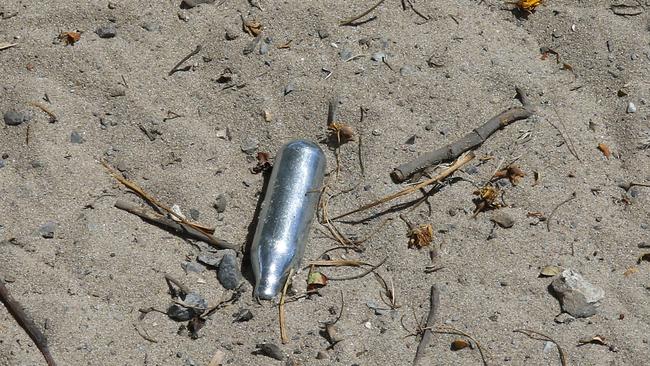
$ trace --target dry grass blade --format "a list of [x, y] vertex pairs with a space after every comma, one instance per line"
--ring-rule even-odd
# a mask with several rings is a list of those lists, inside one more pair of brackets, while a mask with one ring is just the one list
[[382, 198], [376, 201], [358, 208], [354, 210], [337, 216], [330, 220], [335, 220], [359, 212], [364, 211], [371, 208], [417, 191], [429, 185], [443, 180], [473, 159], [475, 156], [473, 152], [466, 153], [460, 157], [448, 168], [436, 176], [432, 178]]
[[327, 266], [334, 267], [349, 266], [358, 267], [364, 265], [369, 265], [368, 263], [362, 262], [358, 260], [346, 259], [334, 259], [332, 260], [317, 260], [311, 261], [306, 264], [309, 266]]
[[291, 270], [283, 287], [283, 290], [280, 299], [279, 305], [278, 307], [279, 315], [280, 335], [282, 343], [284, 344], [288, 343], [289, 340], [286, 328], [285, 309], [284, 309], [286, 294], [291, 277], [293, 274], [293, 270]]
[[384, 264], [388, 258], [389, 257], [385, 257], [381, 262], [376, 265], [372, 266], [367, 270], [359, 274], [346, 277], [328, 277], [329, 281], [340, 281], [358, 279], [364, 277], [369, 274], [373, 272], [378, 268]]
[[214, 234], [214, 229], [202, 225], [189, 222], [187, 220], [176, 213], [168, 207], [159, 202], [135, 183], [125, 178], [119, 172], [104, 161], [100, 161], [103, 166], [108, 170], [109, 174], [125, 186], [137, 194], [142, 198], [153, 205], [163, 210], [176, 218], [181, 222], [198, 230], [211, 235]]
[[567, 360], [567, 356], [565, 352], [561, 347], [555, 340], [548, 336], [542, 333], [526, 329], [516, 329], [512, 331], [523, 334], [530, 338], [538, 340], [549, 341], [555, 344], [558, 349], [560, 356], [560, 361], [562, 366], [568, 365]]
[[379, 0], [376, 4], [364, 12], [356, 16], [354, 16], [350, 18], [339, 21], [339, 25], [349, 25], [352, 23], [365, 16], [374, 10], [382, 4], [385, 0]]

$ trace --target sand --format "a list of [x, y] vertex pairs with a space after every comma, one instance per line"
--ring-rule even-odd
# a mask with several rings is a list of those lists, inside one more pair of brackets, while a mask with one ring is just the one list
[[[15, 110], [32, 116], [30, 121], [17, 126], [1, 125], [0, 144], [4, 165], [0, 170], [0, 277], [45, 334], [60, 365], [207, 365], [218, 350], [225, 352], [224, 365], [280, 365], [285, 363], [254, 353], [257, 343], [274, 342], [298, 365], [406, 365], [412, 362], [419, 338], [408, 336], [428, 310], [429, 287], [435, 283], [442, 289], [437, 321], [471, 334], [483, 345], [490, 365], [559, 365], [558, 351], [512, 330], [523, 328], [548, 334], [564, 348], [570, 365], [643, 365], [650, 356], [648, 337], [650, 318], [649, 263], [635, 263], [648, 234], [649, 188], [636, 187], [626, 192], [619, 183], [650, 181], [648, 150], [638, 148], [650, 126], [650, 36], [646, 2], [627, 16], [615, 15], [610, 1], [546, 1], [526, 18], [515, 16], [502, 1], [411, 1], [428, 22], [396, 1], [385, 2], [364, 19], [375, 18], [357, 26], [338, 26], [338, 21], [365, 11], [373, 2], [261, 1], [223, 1], [180, 10], [179, 1], [4, 1], [0, 7], [0, 41], [19, 44], [0, 51], [2, 78], [0, 113]], [[356, 280], [330, 282], [318, 295], [286, 305], [289, 343], [280, 345], [276, 306], [253, 300], [250, 279], [243, 280], [241, 300], [213, 314], [194, 340], [178, 329], [182, 325], [155, 311], [139, 322], [139, 308], [165, 309], [172, 303], [163, 275], [169, 273], [214, 304], [232, 295], [218, 283], [214, 269], [186, 274], [180, 264], [201, 254], [197, 246], [112, 206], [117, 199], [141, 201], [109, 176], [98, 160], [106, 160], [161, 201], [200, 212], [198, 221], [216, 228], [216, 236], [244, 246], [262, 189], [263, 177], [249, 172], [257, 163], [240, 148], [254, 138], [260, 150], [274, 154], [282, 144], [297, 137], [319, 141], [334, 169], [334, 151], [325, 144], [328, 100], [340, 95], [339, 120], [353, 127], [361, 139], [365, 177], [360, 174], [357, 139], [340, 148], [340, 174], [327, 179], [331, 193], [349, 190], [329, 201], [330, 215], [342, 213], [402, 188], [388, 176], [393, 167], [457, 139], [507, 107], [516, 106], [514, 86], [525, 88], [536, 108], [536, 115], [499, 131], [476, 151], [477, 159], [414, 211], [385, 212], [390, 204], [350, 217], [356, 221], [383, 213], [359, 223], [336, 223], [345, 236], [361, 238], [378, 230], [359, 253], [330, 252], [374, 264], [388, 258], [378, 272], [395, 287], [399, 309], [377, 316], [367, 302], [381, 304], [381, 287], [372, 275]], [[553, 278], [538, 278], [539, 269], [548, 265], [574, 269], [606, 293], [596, 316], [557, 324], [561, 304], [547, 289]], [[515, 220], [513, 228], [493, 228], [490, 211], [473, 216], [473, 191], [491, 177], [498, 165], [514, 161], [528, 175], [516, 186], [504, 184], [505, 213]], [[0, 308], [0, 365], [44, 365], [36, 347], [4, 308]], [[435, 334], [422, 365], [480, 365], [478, 350], [450, 351], [453, 335]], [[431, 262], [428, 249], [408, 249], [405, 223], [396, 216], [400, 212], [417, 224], [431, 224], [442, 270], [424, 273]], [[305, 255], [306, 261], [339, 244], [324, 234], [321, 225], [315, 224]], [[249, 55], [242, 52], [254, 38], [243, 32], [240, 14], [263, 24], [263, 39]], [[343, 314], [336, 325], [343, 340], [331, 348], [321, 333], [323, 323], [337, 318], [343, 293]], [[550, 230], [527, 213], [541, 211], [545, 216], [575, 192], [577, 198], [561, 206], [551, 218]], [[56, 39], [60, 32], [81, 31], [80, 41], [67, 46]], [[171, 68], [199, 45], [203, 48], [182, 65], [191, 68], [168, 75]], [[361, 270], [352, 268], [321, 269], [329, 276], [348, 276]], [[211, 205], [219, 193], [227, 196], [227, 209], [219, 215]], [[233, 315], [242, 307], [254, 313], [250, 322], [233, 322]], [[294, 293], [304, 292], [307, 270], [294, 276]], [[116, 36], [101, 39], [94, 30], [114, 23]], [[580, 338], [603, 336], [608, 345], [578, 345]], [[39, 229], [48, 222], [57, 223], [52, 238], [44, 238]], [[541, 57], [541, 46], [558, 51], [560, 59]], [[50, 124], [48, 115], [30, 103], [39, 103], [58, 117]], [[145, 330], [155, 343], [140, 337], [133, 324]], [[602, 143], [612, 151], [608, 160], [596, 146]], [[70, 142], [73, 131], [80, 135], [81, 143]], [[636, 105], [636, 113], [625, 112], [630, 101]], [[637, 271], [626, 276], [623, 272], [636, 265]], [[315, 359], [320, 350], [328, 358]]]

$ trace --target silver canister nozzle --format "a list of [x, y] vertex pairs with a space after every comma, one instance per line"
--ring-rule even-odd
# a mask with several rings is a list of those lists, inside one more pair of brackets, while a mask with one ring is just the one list
[[268, 300], [275, 298], [282, 288], [291, 270], [299, 266], [307, 242], [310, 229], [317, 207], [325, 172], [326, 160], [323, 151], [315, 143], [304, 140], [294, 140], [284, 145], [277, 154], [261, 208], [251, 250], [251, 263], [255, 280], [254, 296], [259, 299]]

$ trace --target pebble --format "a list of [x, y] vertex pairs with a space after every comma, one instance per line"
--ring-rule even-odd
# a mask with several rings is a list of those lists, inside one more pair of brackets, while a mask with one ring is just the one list
[[12, 110], [10, 110], [4, 113], [4, 120], [6, 125], [12, 126], [16, 126], [22, 124], [23, 122], [27, 122], [31, 119], [30, 118], [29, 116], [21, 112], [19, 112]]
[[259, 50], [260, 55], [264, 55], [268, 53], [269, 51], [269, 43], [265, 42], [262, 42], [262, 43]]
[[507, 213], [500, 210], [497, 210], [492, 213], [490, 220], [498, 225], [503, 228], [511, 228], [514, 224], [514, 219], [508, 214]]
[[344, 48], [339, 51], [339, 56], [342, 61], [346, 61], [351, 58], [353, 57], [353, 51], [347, 48]]
[[201, 4], [212, 4], [216, 1], [214, 0], [182, 0], [180, 6], [183, 9], [188, 9], [193, 8]]
[[567, 313], [561, 313], [554, 318], [554, 321], [559, 324], [567, 324], [576, 320], [576, 318]]
[[233, 323], [234, 322], [245, 322], [250, 320], [254, 317], [252, 313], [249, 309], [241, 308], [241, 309], [232, 315], [234, 319]]
[[78, 131], [73, 131], [70, 136], [70, 142], [74, 144], [81, 144], [83, 141], [82, 135], [77, 132]]
[[227, 198], [225, 194], [221, 193], [216, 198], [213, 204], [213, 206], [219, 214], [225, 212], [227, 205]]
[[200, 216], [200, 212], [196, 209], [193, 208], [189, 210], [189, 214], [190, 218], [196, 221], [198, 221], [198, 220]]
[[400, 68], [400, 75], [404, 77], [412, 75], [415, 73], [415, 68], [414, 70], [413, 66], [407, 65], [405, 65]]
[[257, 353], [261, 354], [266, 356], [280, 361], [284, 361], [286, 359], [286, 355], [282, 351], [278, 345], [271, 343], [262, 343], [256, 345]]
[[559, 299], [563, 311], [575, 317], [588, 317], [593, 316], [597, 311], [601, 301], [605, 295], [604, 289], [593, 285], [587, 281], [577, 272], [571, 269], [566, 269], [550, 284], [553, 290]]
[[201, 273], [205, 271], [206, 267], [200, 263], [188, 261], [184, 261], [186, 262], [181, 263], [181, 266], [186, 273], [192, 272], [197, 273]]
[[318, 35], [320, 39], [324, 39], [329, 37], [330, 35], [330, 33], [325, 29], [319, 29], [318, 31]]
[[320, 359], [318, 360], [324, 359], [328, 359], [329, 357], [327, 353], [323, 351], [318, 351], [317, 356], [316, 354], [316, 359]]
[[285, 87], [283, 91], [283, 92], [285, 96], [294, 91], [295, 89], [295, 87], [293, 83], [291, 82], [289, 82]]
[[95, 32], [100, 38], [112, 38], [116, 36], [116, 32], [117, 32], [115, 24], [107, 24], [96, 29]]
[[379, 136], [381, 135], [381, 131], [376, 129], [375, 129], [371, 132], [373, 136]]
[[185, 307], [178, 304], [173, 304], [169, 307], [167, 311], [167, 315], [172, 319], [176, 321], [186, 321], [192, 319], [196, 315], [200, 315], [206, 310], [208, 306], [208, 302], [200, 295], [194, 292], [190, 292], [190, 293], [186, 295], [182, 302], [189, 307]]
[[371, 60], [377, 62], [381, 62], [386, 59], [386, 54], [383, 52], [377, 52], [373, 54], [372, 53]]
[[160, 30], [160, 26], [157, 24], [147, 21], [146, 21], [141, 24], [141, 27], [147, 31], [151, 32], [155, 32]]
[[225, 34], [224, 36], [226, 40], [231, 41], [237, 39], [239, 36], [240, 35], [231, 28], [226, 28], [225, 30]]
[[43, 225], [39, 228], [39, 232], [42, 237], [48, 239], [54, 238], [55, 230], [57, 226], [57, 223], [53, 221], [49, 221]]
[[627, 109], [626, 107], [626, 112], [632, 114], [630, 113], [635, 113], [637, 110], [637, 108], [633, 102], [628, 102]]
[[250, 155], [254, 154], [257, 150], [259, 145], [259, 141], [256, 139], [248, 137], [242, 142], [240, 146], [242, 151], [243, 152]]
[[225, 289], [231, 290], [237, 288], [242, 279], [242, 275], [238, 265], [236, 256], [231, 253], [226, 253], [220, 262], [218, 270], [217, 277], [219, 281]]
[[225, 255], [229, 254], [236, 257], [236, 251], [229, 249], [223, 249], [217, 251], [214, 253], [207, 253], [199, 255], [197, 258], [198, 261], [206, 265], [217, 268]]

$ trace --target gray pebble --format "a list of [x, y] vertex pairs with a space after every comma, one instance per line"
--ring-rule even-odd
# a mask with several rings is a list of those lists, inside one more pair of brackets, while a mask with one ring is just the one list
[[206, 267], [199, 263], [195, 262], [186, 261], [182, 263], [181, 262], [181, 266], [186, 273], [192, 272], [197, 273], [201, 273], [205, 271]]
[[188, 357], [184, 362], [184, 366], [197, 366], [196, 362], [190, 357]]
[[160, 26], [157, 24], [147, 21], [146, 21], [141, 24], [141, 27], [147, 31], [152, 32], [156, 32], [160, 30]]
[[435, 130], [435, 122], [433, 121], [431, 121], [424, 127], [426, 131], [431, 131]]
[[1, 168], [5, 167], [5, 163], [6, 164], [4, 159], [0, 159], [0, 168]]
[[242, 151], [243, 152], [250, 155], [254, 154], [257, 150], [259, 145], [259, 141], [256, 139], [251, 137], [247, 137], [241, 144], [240, 146]]
[[316, 359], [328, 359], [329, 357], [329, 355], [324, 351], [318, 351], [317, 356], [316, 354]]
[[473, 165], [471, 165], [464, 169], [465, 171], [465, 173], [472, 175], [477, 174], [479, 171], [477, 167]]
[[415, 73], [415, 70], [413, 66], [407, 65], [405, 65], [400, 68], [400, 75], [404, 77], [412, 75]]
[[375, 129], [371, 132], [373, 136], [379, 136], [381, 135], [381, 131], [376, 129]]
[[235, 39], [239, 37], [239, 34], [232, 29], [230, 28], [226, 28], [225, 31], [225, 39], [229, 41], [235, 40]]
[[280, 348], [280, 347], [275, 344], [271, 343], [262, 343], [256, 345], [257, 349], [257, 353], [261, 354], [266, 356], [280, 361], [284, 361], [286, 359], [286, 355], [284, 353]]
[[319, 38], [324, 39], [329, 37], [330, 36], [329, 32], [325, 29], [320, 29], [319, 28], [318, 33]]
[[565, 269], [551, 284], [552, 289], [559, 299], [562, 307], [563, 311], [575, 317], [590, 317], [596, 313], [600, 304], [600, 300], [604, 299], [605, 293], [603, 289], [593, 285], [587, 281], [577, 272], [571, 269]]
[[117, 32], [115, 24], [111, 23], [100, 27], [95, 30], [95, 33], [101, 38], [112, 38], [116, 36], [116, 32]]
[[54, 238], [55, 230], [57, 226], [57, 222], [49, 221], [43, 225], [39, 228], [39, 232], [42, 237], [48, 239]]
[[514, 220], [510, 215], [505, 212], [501, 210], [497, 210], [492, 213], [490, 220], [498, 225], [503, 228], [511, 228], [514, 224]]
[[185, 296], [182, 302], [188, 307], [177, 304], [173, 304], [169, 307], [167, 311], [167, 315], [172, 319], [176, 321], [187, 321], [191, 319], [196, 315], [200, 315], [206, 310], [208, 306], [208, 302], [200, 295], [196, 293], [192, 292]]
[[371, 56], [371, 60], [377, 62], [381, 62], [386, 59], [386, 54], [383, 52], [376, 52]]
[[576, 320], [576, 318], [567, 313], [561, 313], [554, 318], [554, 321], [559, 324], [567, 324]]
[[254, 317], [253, 316], [252, 312], [248, 309], [242, 308], [237, 312], [232, 315], [234, 319], [233, 322], [245, 322], [250, 320]]
[[82, 135], [77, 132], [78, 131], [73, 131], [70, 136], [70, 142], [74, 144], [81, 144], [83, 141]]
[[207, 253], [199, 255], [197, 258], [198, 261], [206, 265], [217, 268], [223, 257], [227, 254], [234, 256], [236, 256], [236, 251], [229, 249], [223, 249], [217, 251], [214, 253]]
[[225, 212], [227, 205], [227, 197], [225, 194], [221, 193], [216, 198], [213, 204], [213, 206], [219, 214]]
[[219, 265], [217, 276], [219, 281], [225, 289], [231, 290], [237, 288], [242, 279], [242, 275], [238, 265], [236, 256], [228, 252], [222, 259]]
[[200, 216], [200, 212], [196, 209], [193, 208], [189, 210], [189, 214], [190, 218], [194, 220], [198, 220]]
[[5, 124], [11, 126], [16, 126], [22, 124], [23, 122], [27, 122], [30, 120], [30, 116], [27, 115], [21, 112], [19, 112], [12, 110], [8, 110], [10, 111], [5, 112], [4, 117]]
[[637, 108], [633, 102], [628, 102], [628, 104], [626, 110], [627, 113], [635, 113], [637, 110]]
[[339, 51], [339, 56], [342, 61], [345, 61], [351, 58], [352, 58], [353, 54], [352, 50], [351, 50], [347, 48], [344, 48]]
[[188, 22], [189, 20], [189, 16], [186, 12], [182, 11], [179, 11], [177, 14], [179, 20], [185, 21], [183, 22]]
[[293, 83], [291, 82], [289, 82], [285, 87], [283, 92], [285, 96], [294, 91], [295, 89], [295, 87]]
[[214, 0], [182, 0], [180, 6], [182, 9], [186, 9], [193, 8], [201, 4], [212, 4], [216, 1]]

